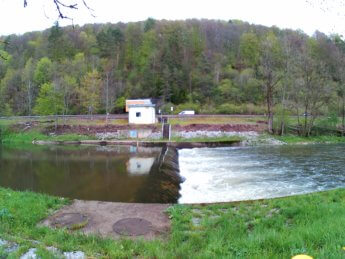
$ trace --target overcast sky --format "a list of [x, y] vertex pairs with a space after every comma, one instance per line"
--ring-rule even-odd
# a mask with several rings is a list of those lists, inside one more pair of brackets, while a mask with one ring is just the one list
[[[170, 20], [194, 18], [221, 19], [220, 20], [238, 19], [252, 23], [270, 26], [275, 25], [282, 28], [300, 29], [311, 35], [316, 29], [327, 34], [334, 33], [345, 34], [345, 6], [342, 0], [219, 0], [85, 0], [88, 5], [94, 9], [95, 18], [91, 16], [89, 12], [82, 4], [82, 0], [60, 0], [65, 3], [78, 3], [79, 11], [65, 11], [65, 13], [74, 19], [74, 24], [117, 22], [141, 21], [151, 17], [157, 19], [166, 19]], [[58, 15], [52, 0], [28, 0], [28, 6], [23, 9], [23, 0], [0, 0], [0, 35], [6, 35], [14, 33], [19, 34], [30, 31], [42, 30], [51, 27]], [[70, 25], [72, 21], [62, 20], [59, 25]]]

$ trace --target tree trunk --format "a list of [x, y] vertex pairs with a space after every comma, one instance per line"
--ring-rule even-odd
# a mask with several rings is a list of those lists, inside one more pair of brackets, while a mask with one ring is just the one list
[[345, 96], [343, 93], [343, 99], [342, 97], [343, 105], [342, 103], [343, 107], [342, 106], [343, 110], [343, 114], [341, 115], [343, 115], [341, 123], [342, 124], [342, 128], [341, 135], [344, 136], [345, 130]]
[[28, 110], [29, 108], [28, 112], [30, 116], [31, 115], [32, 105], [31, 87], [31, 80], [29, 80], [28, 83], [28, 90], [27, 88], [28, 92], [27, 91], [28, 95]]
[[192, 101], [192, 72], [190, 72], [189, 75], [189, 89], [190, 97], [190, 101]]
[[110, 113], [109, 112], [109, 108], [108, 106], [109, 100], [109, 75], [110, 74], [106, 73], [106, 114]]
[[273, 104], [273, 89], [270, 83], [267, 86], [267, 97], [266, 95], [268, 118], [268, 131], [271, 135], [273, 132], [273, 110], [272, 112]]

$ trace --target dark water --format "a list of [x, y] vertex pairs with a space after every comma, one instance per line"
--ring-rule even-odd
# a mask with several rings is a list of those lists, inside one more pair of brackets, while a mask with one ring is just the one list
[[339, 187], [345, 187], [345, 144], [323, 144], [321, 145], [292, 145], [245, 147], [187, 149], [179, 151], [180, 172], [187, 180], [181, 184], [179, 203], [215, 202], [243, 200], [277, 197], [326, 190]]
[[161, 153], [161, 148], [141, 148], [121, 146], [115, 147], [87, 146], [39, 146], [33, 145], [17, 147], [0, 145], [0, 186], [7, 187], [17, 190], [27, 190], [65, 197], [89, 200], [114, 201], [121, 202], [153, 202], [158, 203], [177, 202], [178, 190], [174, 192], [175, 196], [160, 195], [165, 191], [162, 185], [166, 184], [167, 179], [161, 179], [157, 169], [157, 158]]

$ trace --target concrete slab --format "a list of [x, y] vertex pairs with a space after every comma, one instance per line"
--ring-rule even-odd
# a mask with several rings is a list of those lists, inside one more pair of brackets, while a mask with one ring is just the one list
[[[56, 221], [60, 222], [60, 226], [63, 226], [61, 220], [67, 213], [78, 213], [87, 216], [88, 220], [87, 224], [78, 230], [86, 234], [93, 234], [116, 239], [121, 238], [142, 238], [147, 240], [151, 240], [157, 238], [164, 238], [169, 233], [171, 224], [168, 216], [165, 212], [170, 205], [168, 204], [150, 204], [128, 203], [105, 202], [99, 201], [92, 201], [74, 200], [72, 204], [64, 207], [42, 222], [41, 225], [52, 227], [56, 227]], [[113, 226], [116, 222], [130, 218], [136, 218], [151, 222], [150, 230], [143, 234], [134, 236], [122, 235], [114, 231]]]

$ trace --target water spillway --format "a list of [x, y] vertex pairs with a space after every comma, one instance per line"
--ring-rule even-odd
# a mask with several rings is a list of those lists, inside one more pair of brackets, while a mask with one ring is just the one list
[[180, 176], [178, 153], [177, 149], [173, 147], [166, 147], [168, 146], [162, 148], [160, 155], [157, 158], [151, 168], [149, 175], [147, 179], [147, 184], [143, 185], [144, 188], [138, 191], [136, 198], [137, 201], [146, 203], [150, 202], [159, 203], [177, 203], [180, 196], [180, 185], [184, 179]]
[[321, 144], [319, 145], [290, 145], [243, 147], [184, 149], [179, 151], [180, 163], [180, 173], [186, 180], [181, 186], [179, 203], [192, 203], [221, 202], [272, 198], [325, 190], [341, 187], [345, 187], [345, 144]]

